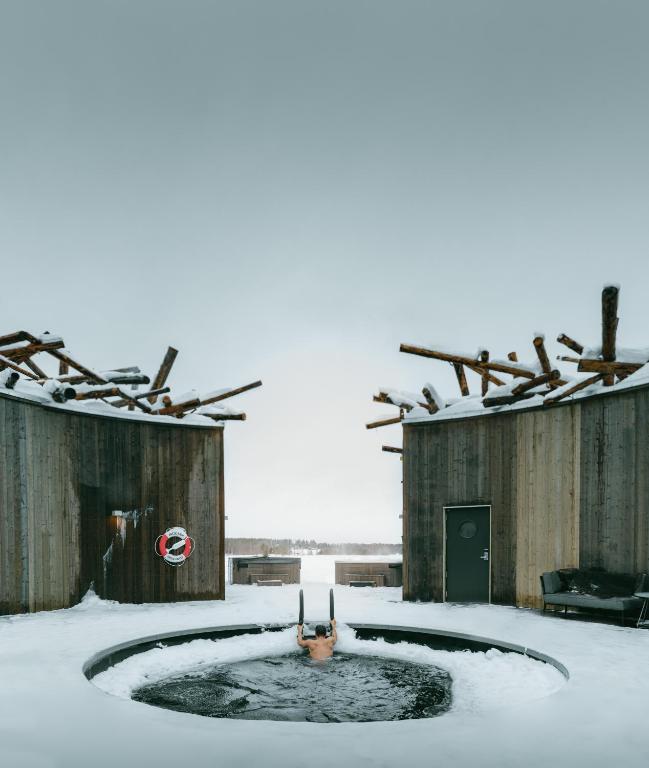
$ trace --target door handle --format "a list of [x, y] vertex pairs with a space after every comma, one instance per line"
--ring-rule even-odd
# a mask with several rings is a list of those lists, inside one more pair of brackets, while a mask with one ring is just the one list
[[481, 557], [479, 558], [485, 561], [488, 561], [489, 559], [489, 549], [487, 548], [485, 548]]

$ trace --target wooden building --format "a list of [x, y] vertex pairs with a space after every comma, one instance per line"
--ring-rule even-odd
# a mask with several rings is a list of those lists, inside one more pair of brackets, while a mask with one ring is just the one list
[[[60, 372], [56, 378], [50, 377], [26, 354], [40, 344], [15, 345], [0, 336], [0, 410], [0, 614], [63, 608], [76, 604], [92, 586], [100, 597], [133, 603], [224, 598], [224, 426], [214, 405], [208, 402], [204, 416], [196, 406], [192, 415], [181, 407], [186, 400], [159, 401], [159, 394], [171, 391], [164, 384], [170, 365], [151, 390], [124, 390], [106, 378], [116, 372], [93, 374], [105, 382], [79, 382], [84, 367], [72, 360], [76, 373]], [[149, 379], [131, 369], [129, 385], [135, 378], [149, 385]], [[177, 412], [165, 415], [160, 410], [177, 407]], [[100, 392], [104, 396], [86, 397], [86, 392]], [[235, 413], [225, 408], [225, 418]], [[64, 392], [58, 400], [51, 395]], [[12, 350], [28, 350], [18, 355]]]
[[[602, 346], [590, 350], [561, 333], [557, 341], [569, 346], [574, 355], [562, 360], [576, 364], [583, 377], [568, 375], [551, 368], [542, 337], [533, 339], [538, 362], [522, 365], [514, 352], [505, 360], [491, 360], [485, 351], [472, 358], [418, 347], [416, 354], [453, 363], [463, 396], [460, 401], [443, 401], [435, 392], [431, 397], [394, 394], [403, 424], [403, 509], [404, 599], [412, 600], [487, 602], [534, 607], [541, 606], [539, 576], [544, 571], [565, 568], [599, 568], [616, 573], [639, 573], [649, 569], [649, 350], [616, 349], [617, 287], [607, 287], [603, 294]], [[465, 368], [480, 375], [481, 394], [469, 394]], [[509, 383], [500, 380], [507, 373], [514, 378]], [[402, 345], [403, 352], [416, 348]]]
[[393, 561], [335, 561], [335, 583], [348, 586], [363, 583], [369, 586], [382, 587], [402, 587], [402, 563]]
[[271, 583], [279, 581], [283, 584], [299, 584], [301, 576], [301, 558], [297, 557], [265, 556], [230, 557], [229, 574], [230, 583], [251, 585], [261, 582]]

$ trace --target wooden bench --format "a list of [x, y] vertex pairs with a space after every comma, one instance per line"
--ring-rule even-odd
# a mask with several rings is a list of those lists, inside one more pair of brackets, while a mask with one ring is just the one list
[[343, 577], [351, 587], [352, 582], [367, 582], [365, 586], [385, 586], [385, 578], [384, 574], [374, 574], [346, 572]]
[[271, 579], [259, 580], [259, 578], [256, 582], [257, 586], [283, 586], [283, 581], [280, 579]]

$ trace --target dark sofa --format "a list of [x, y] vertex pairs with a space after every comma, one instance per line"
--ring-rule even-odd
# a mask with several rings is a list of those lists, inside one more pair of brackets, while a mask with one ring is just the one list
[[603, 571], [593, 570], [565, 569], [565, 570], [546, 572], [541, 575], [541, 588], [544, 602], [543, 611], [549, 605], [564, 607], [564, 616], [567, 612], [568, 607], [596, 611], [601, 610], [620, 613], [621, 622], [623, 625], [626, 616], [639, 613], [642, 603], [640, 599], [633, 596], [634, 592], [649, 590], [649, 578], [646, 573], [633, 576], [622, 574], [609, 574]]

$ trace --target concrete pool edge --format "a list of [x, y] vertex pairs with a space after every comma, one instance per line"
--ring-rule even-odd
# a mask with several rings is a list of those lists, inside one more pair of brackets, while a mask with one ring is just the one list
[[[567, 680], [571, 679], [569, 671], [560, 661], [535, 649], [482, 636], [439, 629], [393, 625], [347, 622], [346, 626], [354, 630], [360, 639], [382, 638], [389, 642], [407, 642], [434, 647], [433, 642], [437, 639], [436, 645], [446, 650], [459, 650], [485, 651], [493, 649], [503, 652], [514, 652], [553, 666]], [[199, 639], [216, 639], [251, 634], [260, 634], [266, 631], [280, 631], [295, 625], [290, 623], [270, 623], [215, 626], [164, 632], [123, 642], [97, 652], [84, 662], [82, 669], [84, 676], [90, 681], [98, 674], [130, 657], [157, 647], [162, 643], [175, 645]]]

